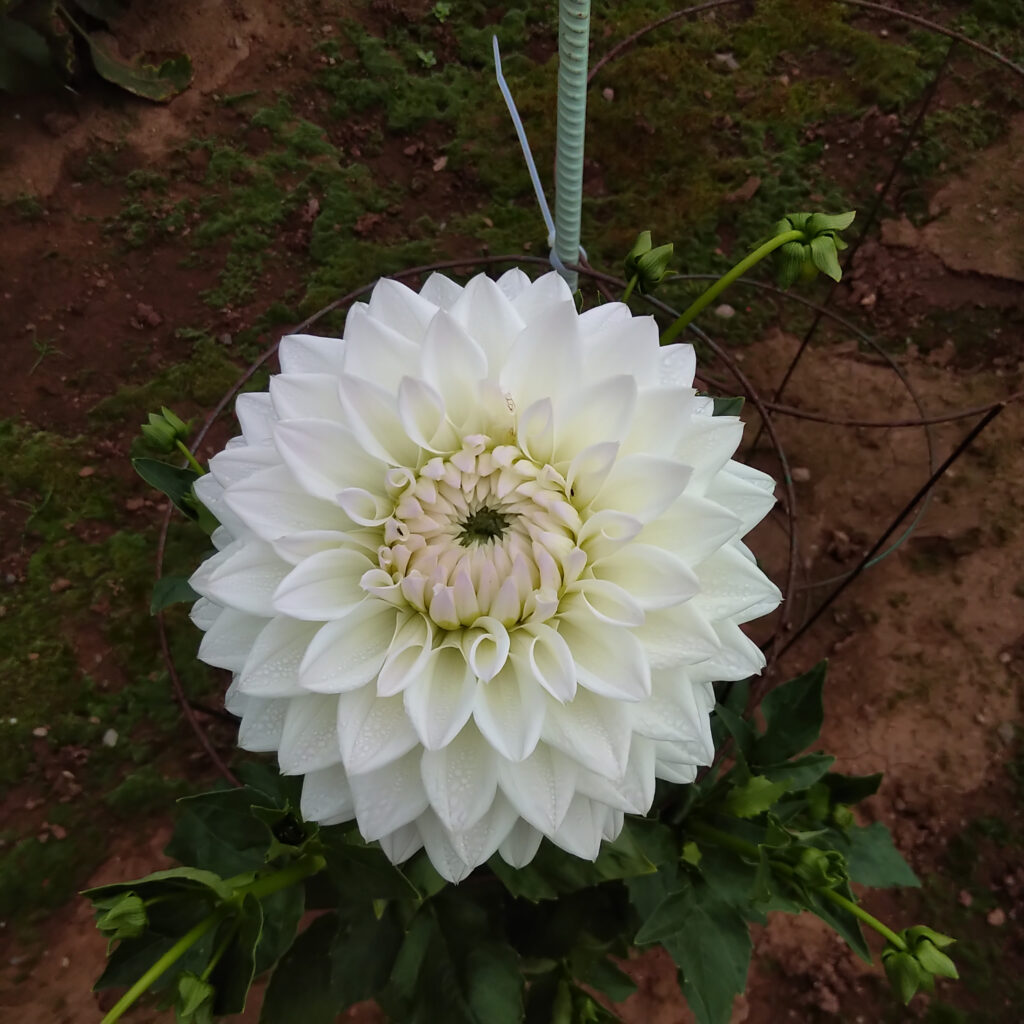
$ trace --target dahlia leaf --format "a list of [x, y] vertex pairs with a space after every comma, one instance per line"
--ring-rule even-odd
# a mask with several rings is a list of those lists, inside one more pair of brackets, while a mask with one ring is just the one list
[[401, 871], [391, 863], [379, 847], [358, 845], [358, 841], [351, 841], [339, 827], [320, 832], [326, 848], [327, 871], [344, 904], [365, 904], [368, 899], [418, 899], [420, 894], [417, 889]]
[[850, 805], [858, 803], [877, 792], [883, 777], [882, 772], [863, 776], [849, 776], [838, 773], [827, 773], [823, 781], [830, 791], [832, 802]]
[[744, 990], [752, 945], [747, 925], [738, 910], [724, 902], [707, 886], [690, 886], [667, 897], [640, 929], [635, 939], [639, 944], [661, 942], [683, 974], [683, 993], [699, 1024], [725, 1024], [729, 1021], [734, 997]]
[[331, 976], [332, 990], [340, 1000], [339, 1009], [344, 1009], [356, 1003], [370, 998], [387, 984], [403, 942], [403, 934], [396, 906], [390, 905], [378, 919], [368, 904], [364, 903], [363, 908], [349, 919], [343, 919], [330, 947]]
[[337, 914], [329, 913], [317, 918], [300, 934], [291, 947], [281, 958], [271, 977], [265, 993], [260, 1019], [261, 1024], [292, 1024], [300, 1020], [305, 1024], [333, 1024], [342, 1008], [339, 999], [332, 986], [332, 970], [331, 947], [339, 927]]
[[745, 403], [745, 398], [737, 396], [738, 397], [713, 397], [713, 416], [719, 417], [724, 416], [738, 416], [742, 410]]
[[[823, 920], [840, 935], [861, 959], [868, 963], [872, 963], [870, 951], [865, 941], [859, 920], [846, 910], [837, 906], [815, 892], [803, 893], [806, 897], [805, 906]], [[836, 892], [853, 902], [857, 902], [848, 884], [839, 887]]]
[[184, 602], [194, 602], [199, 596], [192, 588], [185, 577], [171, 576], [163, 576], [156, 580], [153, 588], [150, 605], [150, 614], [154, 615], [171, 605]]
[[258, 975], [272, 967], [294, 942], [298, 927], [306, 908], [305, 890], [303, 885], [292, 885], [261, 899], [263, 910], [263, 927], [255, 952], [255, 973]]
[[144, 481], [170, 498], [175, 507], [190, 519], [196, 520], [198, 516], [197, 510], [191, 502], [193, 485], [198, 476], [194, 470], [176, 467], [153, 458], [137, 458], [132, 460], [132, 466]]
[[761, 774], [752, 777], [742, 785], [732, 788], [726, 797], [724, 809], [726, 813], [739, 818], [752, 818], [768, 810], [789, 788], [787, 781], [773, 782]]
[[632, 979], [626, 974], [607, 956], [601, 956], [591, 961], [584, 969], [576, 971], [578, 980], [604, 993], [614, 1002], [620, 1002], [628, 998], [638, 988]]
[[805, 749], [819, 736], [824, 716], [822, 697], [827, 663], [823, 660], [811, 670], [787, 682], [770, 692], [760, 706], [767, 725], [764, 734], [755, 744], [750, 756], [754, 764], [777, 765]]
[[226, 939], [228, 943], [210, 975], [210, 981], [215, 985], [214, 1011], [218, 1016], [239, 1013], [244, 1010], [247, 995], [255, 973], [256, 950], [261, 937], [264, 918], [263, 909], [258, 899], [253, 894], [246, 894], [235, 914], [220, 926], [214, 948], [219, 949], [220, 943]]
[[835, 837], [835, 846], [846, 858], [850, 878], [859, 884], [879, 888], [887, 888], [900, 886], [920, 887], [921, 883], [894, 845], [890, 830], [882, 822], [875, 822], [866, 827], [853, 827], [847, 830], [846, 835]]
[[812, 787], [827, 772], [828, 768], [836, 760], [833, 756], [822, 754], [812, 754], [780, 764], [761, 768], [761, 774], [773, 781], [785, 782], [789, 791], [795, 792]]

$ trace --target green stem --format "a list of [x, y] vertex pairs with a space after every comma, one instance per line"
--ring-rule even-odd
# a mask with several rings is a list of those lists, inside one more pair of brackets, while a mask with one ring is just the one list
[[629, 281], [620, 301], [624, 303], [628, 301], [632, 294], [635, 287], [638, 282], [639, 275], [635, 273]]
[[175, 443], [177, 447], [186, 458], [191, 468], [197, 472], [200, 476], [205, 475], [206, 471], [196, 459], [193, 454], [182, 441], [176, 439]]
[[[882, 922], [854, 902], [832, 889], [821, 887], [814, 890], [824, 898], [846, 910], [862, 922], [872, 928], [898, 949], [904, 951], [908, 948], [902, 938]], [[687, 830], [697, 838], [703, 838], [715, 844], [751, 859], [758, 860], [759, 852], [756, 845], [701, 822], [690, 822]], [[768, 863], [772, 870], [790, 877], [796, 873], [790, 865], [778, 861], [769, 859]]]
[[805, 239], [804, 231], [792, 230], [778, 235], [768, 241], [742, 260], [698, 297], [666, 331], [661, 337], [661, 344], [667, 344], [676, 338], [702, 310], [732, 283], [772, 252], [786, 243]]
[[[100, 1024], [114, 1024], [154, 982], [172, 966], [195, 944], [234, 910], [246, 895], [252, 895], [261, 900], [270, 895], [322, 870], [327, 861], [321, 855], [307, 855], [287, 867], [236, 889], [230, 902], [223, 903], [185, 934], [136, 981], [102, 1020]], [[203, 975], [204, 981], [223, 952], [223, 948], [216, 953], [212, 964]]]
[[875, 930], [900, 951], [907, 951], [907, 945], [901, 937], [872, 915], [857, 904], [831, 889], [819, 889], [818, 892], [836, 905], [846, 910], [862, 922]]
[[196, 943], [227, 916], [231, 908], [227, 905], [222, 905], [187, 932], [134, 983], [102, 1020], [100, 1024], [112, 1024], [120, 1019], [123, 1015], [146, 990]]

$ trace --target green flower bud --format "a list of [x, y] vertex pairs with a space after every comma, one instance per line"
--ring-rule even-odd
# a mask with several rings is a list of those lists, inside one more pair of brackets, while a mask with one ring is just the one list
[[96, 904], [97, 916], [97, 929], [110, 940], [135, 938], [142, 934], [148, 922], [144, 904], [141, 898], [131, 891], [114, 898]]
[[150, 413], [148, 417], [148, 423], [142, 425], [141, 432], [151, 447], [158, 451], [166, 454], [175, 450], [178, 441], [183, 441], [187, 438], [188, 426], [168, 408], [163, 407], [160, 414]]
[[854, 816], [849, 807], [844, 804], [837, 804], [832, 808], [831, 817], [835, 826], [844, 831], [853, 826], [855, 822]]
[[928, 988], [929, 976], [910, 953], [898, 950], [890, 946], [883, 951], [882, 958], [884, 969], [890, 984], [904, 1004], [908, 1004], [920, 987]]
[[958, 979], [959, 975], [952, 959], [942, 952], [928, 939], [921, 939], [914, 948], [914, 955], [923, 970], [927, 971], [930, 975], [952, 979]]
[[774, 252], [779, 286], [785, 288], [800, 280], [806, 281], [812, 279], [821, 271], [837, 282], [841, 277], [841, 271], [836, 254], [848, 247], [838, 233], [850, 226], [855, 217], [855, 211], [832, 215], [817, 213], [796, 213], [787, 215], [775, 225], [775, 236], [793, 231], [800, 231], [803, 237], [786, 243]]
[[651, 231], [644, 231], [639, 234], [637, 239], [624, 261], [626, 279], [637, 278], [637, 288], [643, 294], [648, 294], [654, 291], [664, 278], [668, 270], [668, 264], [673, 255], [674, 247], [672, 243], [652, 248]]
[[183, 972], [178, 979], [178, 996], [175, 1007], [176, 1017], [176, 1024], [213, 1024], [214, 1020], [213, 1008], [216, 991], [213, 985], [190, 972]]
[[805, 847], [800, 850], [799, 856], [794, 866], [796, 876], [812, 888], [821, 889], [833, 889], [845, 883], [848, 879], [845, 858], [837, 851]]
[[903, 936], [908, 943], [912, 945], [922, 939], [927, 939], [935, 946], [940, 949], [949, 947], [957, 941], [953, 938], [937, 932], [927, 926], [919, 925], [907, 929]]

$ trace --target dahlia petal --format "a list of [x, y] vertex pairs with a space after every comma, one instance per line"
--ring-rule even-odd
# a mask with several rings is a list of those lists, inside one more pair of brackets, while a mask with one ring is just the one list
[[312, 556], [293, 568], [280, 582], [273, 594], [273, 608], [279, 614], [310, 621], [327, 621], [343, 617], [366, 599], [366, 593], [360, 585], [360, 578], [370, 565], [369, 560], [362, 552], [349, 549], [325, 551]]
[[649, 696], [651, 691], [650, 668], [642, 646], [629, 629], [601, 624], [573, 609], [560, 617], [560, 632], [572, 653], [580, 685], [598, 696], [621, 701], [637, 701]]
[[760, 673], [766, 663], [765, 656], [758, 646], [745, 634], [735, 622], [727, 620], [713, 624], [722, 646], [711, 661], [715, 670], [715, 678], [724, 681], [736, 681]]
[[529, 623], [514, 632], [511, 655], [518, 674], [525, 679], [531, 678], [537, 682], [556, 700], [562, 703], [572, 700], [576, 694], [577, 686], [576, 668], [571, 651], [564, 638], [552, 627], [543, 623]]
[[244, 444], [238, 446], [227, 448], [213, 456], [209, 462], [209, 474], [216, 478], [225, 488], [246, 479], [255, 473], [280, 463], [280, 458], [274, 447], [269, 445], [256, 446]]
[[686, 413], [695, 407], [695, 394], [691, 388], [669, 387], [649, 387], [639, 391], [633, 419], [621, 445], [621, 456], [638, 452], [661, 456], [671, 456], [688, 427], [692, 416]]
[[396, 631], [397, 610], [390, 605], [374, 601], [364, 601], [346, 615], [319, 628], [313, 626], [311, 636], [297, 666], [297, 676], [305, 690], [324, 693], [342, 693], [364, 686], [375, 679], [384, 661]]
[[[372, 314], [369, 308], [364, 306], [353, 306], [346, 319], [345, 330], [346, 348], [344, 364], [344, 372], [369, 381], [389, 391], [393, 391], [410, 366], [415, 365], [419, 354], [419, 345], [409, 340], [409, 336], [389, 326]], [[418, 342], [420, 331], [415, 336]]]
[[554, 305], [535, 320], [523, 317], [528, 326], [523, 329], [510, 348], [507, 359], [500, 375], [500, 383], [505, 390], [510, 393], [518, 406], [524, 408], [541, 399], [551, 397], [557, 405], [560, 396], [572, 394], [581, 363], [582, 352], [579, 328], [574, 305], [570, 302]]
[[620, 458], [611, 471], [603, 488], [593, 503], [595, 509], [611, 508], [648, 523], [660, 516], [679, 496], [687, 486], [692, 472], [691, 467], [676, 460], [638, 453]]
[[630, 712], [633, 730], [640, 736], [672, 746], [674, 761], [709, 765], [715, 754], [707, 708], [698, 696], [699, 690], [680, 669], [654, 673], [652, 697], [631, 707]]
[[239, 691], [249, 696], [265, 698], [281, 698], [301, 696], [305, 692], [299, 681], [299, 666], [307, 647], [317, 630], [317, 625], [278, 616], [267, 623], [254, 642], [238, 679]]
[[520, 817], [509, 834], [499, 846], [498, 852], [504, 861], [512, 867], [517, 869], [524, 867], [532, 861], [536, 855], [543, 837], [542, 833]]
[[613, 779], [621, 778], [625, 770], [632, 731], [628, 719], [614, 701], [606, 700], [581, 687], [572, 701], [564, 705], [548, 699], [542, 739], [547, 744], [561, 751], [585, 768]]
[[275, 444], [289, 470], [300, 487], [315, 497], [334, 502], [339, 491], [351, 487], [369, 489], [383, 496], [384, 476], [388, 467], [380, 460], [364, 451], [351, 431], [340, 424], [320, 419], [291, 419], [277, 424], [274, 431]]
[[613, 783], [604, 777], [590, 772], [580, 772], [577, 783], [577, 792], [603, 805], [623, 812], [644, 815], [650, 810], [655, 790], [655, 743], [640, 737], [634, 737], [631, 745], [629, 758], [623, 778]]
[[223, 608], [214, 622], [209, 626], [200, 643], [198, 657], [204, 663], [233, 672], [241, 672], [252, 645], [267, 623], [267, 618], [258, 617], [232, 608]]
[[496, 793], [498, 776], [497, 757], [493, 749], [472, 724], [468, 724], [450, 743], [440, 749], [424, 751], [421, 762], [421, 777], [432, 808], [445, 827], [451, 831], [463, 831], [475, 825], [491, 807]]
[[579, 545], [587, 554], [588, 562], [593, 563], [611, 554], [633, 539], [645, 528], [643, 523], [637, 518], [612, 509], [602, 509], [588, 517], [578, 534], [577, 541]]
[[252, 445], [268, 444], [272, 439], [272, 431], [274, 420], [274, 413], [270, 394], [253, 392], [240, 395], [235, 404], [235, 413], [241, 427], [243, 436], [247, 444]]
[[283, 729], [278, 748], [278, 757], [281, 773], [285, 775], [298, 775], [336, 765], [342, 760], [337, 738], [336, 727], [338, 696], [317, 694], [289, 699]]
[[634, 413], [638, 394], [636, 380], [627, 374], [606, 378], [581, 389], [575, 389], [555, 407], [556, 436], [555, 457], [560, 461], [569, 459], [594, 442], [620, 442], [628, 432]]
[[446, 419], [444, 399], [436, 390], [424, 381], [403, 375], [398, 386], [397, 403], [398, 416], [409, 438], [422, 448], [435, 453], [455, 450], [458, 446], [458, 439], [453, 429]]
[[429, 809], [429, 803], [420, 776], [419, 764], [421, 756], [419, 750], [414, 750], [384, 768], [351, 777], [349, 782], [354, 798], [357, 825], [362, 836], [369, 843], [408, 825]]
[[484, 275], [477, 275], [467, 285], [458, 300], [450, 309], [452, 317], [470, 334], [484, 352], [488, 368], [483, 375], [496, 379], [514, 341], [525, 325], [509, 299], [498, 284]]
[[337, 765], [309, 773], [304, 777], [300, 803], [300, 811], [304, 820], [315, 821], [324, 826], [337, 824], [350, 820], [354, 815], [354, 802], [346, 774], [342, 766]]
[[552, 461], [554, 449], [554, 425], [553, 406], [550, 398], [544, 397], [525, 408], [519, 419], [517, 430], [517, 440], [526, 456], [541, 465]]
[[311, 373], [336, 375], [340, 373], [346, 343], [339, 339], [303, 334], [287, 335], [281, 339], [278, 351], [279, 362], [283, 374], [302, 374]]
[[366, 552], [368, 555], [375, 556], [380, 546], [379, 534], [368, 530], [350, 529], [346, 531], [332, 530], [313, 530], [278, 538], [271, 542], [271, 546], [279, 557], [293, 567], [316, 553], [341, 548], [349, 548]]
[[529, 287], [531, 283], [530, 278], [519, 268], [512, 268], [501, 275], [495, 282], [509, 300], [513, 301]]
[[432, 272], [420, 290], [421, 297], [442, 309], [449, 309], [457, 300], [463, 291], [462, 287], [444, 275], [438, 272]]
[[355, 691], [341, 694], [338, 698], [337, 717], [337, 741], [347, 774], [352, 777], [379, 770], [393, 763], [417, 746], [417, 736], [410, 724], [400, 697], [378, 698], [372, 687], [367, 686]]
[[213, 571], [204, 583], [193, 576], [190, 583], [197, 592], [221, 604], [258, 616], [269, 618], [275, 614], [272, 598], [275, 589], [288, 572], [288, 566], [277, 556], [269, 545], [252, 540], [236, 550], [225, 549], [224, 554], [232, 552], [230, 556]]
[[234, 537], [238, 537], [245, 533], [246, 529], [243, 523], [228, 506], [224, 498], [225, 488], [211, 473], [207, 473], [195, 480], [193, 488], [196, 497], [223, 527]]
[[[510, 297], [517, 312], [526, 324], [530, 324], [551, 314], [552, 310], [570, 307], [575, 313], [575, 304], [569, 287], [557, 272], [551, 271], [529, 283], [515, 294]], [[501, 278], [499, 284], [505, 279]]]
[[321, 373], [305, 373], [301, 374], [283, 374], [270, 378], [269, 389], [277, 420], [314, 418], [343, 423], [345, 415], [338, 392], [338, 376]]
[[478, 682], [460, 650], [457, 646], [442, 646], [431, 652], [425, 660], [418, 677], [403, 693], [407, 713], [426, 750], [436, 750], [448, 744], [460, 731], [472, 713]]
[[505, 665], [510, 651], [510, 640], [508, 631], [502, 623], [496, 619], [484, 616], [476, 618], [472, 628], [463, 633], [462, 648], [465, 657], [472, 671], [481, 682], [487, 682], [495, 677]]
[[368, 381], [346, 374], [340, 379], [340, 395], [347, 416], [348, 424], [364, 449], [369, 453], [394, 466], [417, 465], [418, 448], [405, 431], [398, 414], [396, 402], [392, 395]]
[[248, 698], [239, 728], [238, 741], [240, 747], [248, 751], [264, 753], [278, 750], [282, 737], [286, 716], [293, 701], [286, 699], [263, 700]]
[[378, 840], [382, 850], [393, 864], [400, 864], [406, 861], [421, 849], [423, 844], [419, 831], [415, 823], [410, 823], [382, 837]]
[[542, 743], [527, 758], [515, 763], [503, 760], [497, 761], [499, 786], [512, 806], [522, 818], [545, 835], [550, 835], [562, 822], [574, 795], [579, 768], [573, 760], [549, 745]]
[[631, 595], [637, 605], [646, 610], [666, 607], [686, 601], [703, 589], [698, 577], [683, 561], [664, 549], [641, 543], [635, 543], [598, 562], [592, 567], [596, 578], [615, 584]]
[[447, 881], [453, 884], [457, 884], [470, 875], [473, 868], [461, 858], [452, 843], [452, 835], [431, 810], [418, 817], [416, 824], [429, 860], [438, 873]]
[[190, 619], [197, 628], [204, 632], [211, 628], [218, 617], [225, 609], [206, 598], [199, 598], [192, 606], [189, 615]]
[[698, 766], [690, 764], [680, 764], [664, 761], [659, 759], [656, 763], [656, 777], [665, 781], [675, 784], [689, 784], [694, 782], [697, 776]]
[[447, 417], [456, 425], [462, 425], [475, 405], [481, 380], [487, 378], [487, 357], [477, 341], [471, 337], [451, 314], [442, 310], [437, 313], [427, 329], [420, 352], [420, 363], [425, 381], [443, 397]]
[[[630, 376], [641, 387], [652, 387], [658, 383], [660, 374], [659, 330], [653, 316], [618, 317], [610, 310], [601, 328], [592, 333], [587, 331], [588, 325], [581, 316], [580, 324], [584, 331], [584, 369], [589, 379], [595, 380], [623, 374]], [[613, 307], [620, 304], [606, 304]]]
[[601, 489], [618, 455], [619, 446], [618, 442], [609, 441], [591, 445], [579, 451], [572, 460], [566, 475], [566, 481], [576, 509], [583, 509], [589, 504]]
[[710, 482], [707, 488], [706, 497], [724, 507], [739, 518], [741, 524], [739, 534], [745, 534], [764, 518], [775, 504], [773, 479], [765, 474], [736, 462], [730, 462], [725, 470]]
[[436, 305], [400, 282], [387, 278], [383, 278], [375, 285], [367, 308], [373, 318], [414, 341], [419, 342], [437, 311]]
[[620, 302], [606, 302], [600, 305], [584, 311], [579, 314], [580, 326], [584, 333], [585, 343], [589, 345], [591, 336], [621, 322], [631, 319], [633, 315], [627, 304]]
[[643, 543], [671, 552], [692, 568], [697, 566], [737, 535], [741, 528], [740, 518], [721, 505], [707, 499], [683, 494], [657, 519], [645, 525], [640, 538]]
[[555, 845], [579, 858], [592, 861], [596, 859], [599, 853], [607, 818], [606, 809], [585, 796], [578, 794], [573, 797], [561, 825], [548, 837]]
[[451, 844], [459, 858], [472, 869], [485, 863], [497, 850], [500, 845], [507, 837], [518, 819], [515, 810], [499, 792], [492, 805], [481, 819], [468, 829], [451, 832], [449, 838]]
[[689, 428], [678, 441], [673, 457], [693, 468], [691, 481], [694, 494], [704, 494], [709, 484], [730, 460], [741, 440], [744, 425], [738, 417], [722, 416], [694, 416], [691, 421]]
[[360, 487], [347, 487], [338, 492], [336, 496], [337, 503], [352, 521], [366, 527], [379, 526], [392, 516], [394, 509], [394, 502]]
[[231, 714], [242, 719], [253, 703], [265, 703], [256, 698], [249, 697], [239, 692], [237, 685], [237, 675], [235, 675], [224, 696], [224, 708]]
[[[593, 578], [581, 579], [570, 588], [570, 596], [564, 598], [559, 609], [563, 614], [575, 610], [585, 615], [587, 612], [602, 623], [614, 626], [637, 626], [642, 624], [645, 618], [643, 609], [627, 590], [608, 580]], [[595, 623], [589, 627], [595, 629], [599, 628]]]
[[700, 663], [717, 656], [721, 649], [721, 641], [708, 619], [694, 606], [694, 602], [686, 602], [678, 605], [649, 611], [642, 626], [636, 628], [632, 633], [642, 645], [652, 670]]
[[677, 343], [661, 347], [659, 354], [659, 378], [662, 386], [685, 387], [691, 387], [696, 370], [696, 354], [692, 345], [683, 343]]
[[742, 623], [766, 614], [775, 609], [783, 598], [777, 586], [769, 580], [765, 574], [740, 551], [730, 545], [723, 548], [703, 562], [697, 574], [700, 582], [700, 593], [696, 601], [703, 614], [713, 620], [729, 619], [737, 623]]
[[545, 702], [533, 678], [526, 675], [509, 661], [497, 675], [477, 688], [474, 702], [473, 719], [480, 732], [499, 754], [510, 761], [517, 762], [529, 756], [536, 748], [543, 726], [545, 711]]
[[289, 470], [283, 464], [256, 473], [226, 490], [224, 499], [232, 510], [261, 540], [272, 541], [286, 535], [316, 530], [343, 530], [351, 524], [347, 517], [335, 506], [303, 491]]
[[393, 641], [390, 645], [387, 657], [377, 677], [377, 692], [380, 697], [392, 696], [403, 691], [419, 678], [432, 651], [433, 633], [429, 621], [421, 615], [415, 613], [399, 619]]

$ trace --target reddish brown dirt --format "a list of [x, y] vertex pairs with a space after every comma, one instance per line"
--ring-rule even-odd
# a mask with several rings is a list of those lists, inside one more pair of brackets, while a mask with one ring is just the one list
[[[886, 783], [865, 812], [892, 827], [897, 843], [920, 873], [937, 870], [946, 844], [969, 820], [986, 813], [1006, 814], [1004, 771], [1021, 717], [1019, 689], [1024, 672], [1024, 601], [1015, 589], [1024, 579], [1020, 518], [1024, 507], [1024, 412], [1011, 406], [944, 480], [910, 541], [864, 576], [784, 660], [782, 677], [829, 655], [828, 718], [823, 742], [846, 772], [886, 771]], [[97, 182], [73, 182], [74, 163], [99, 142], [122, 144], [126, 166], [156, 165], [192, 126], [233, 115], [206, 102], [214, 91], [239, 92], [294, 74], [281, 55], [303, 44], [311, 31], [277, 18], [275, 4], [225, 4], [202, 0], [160, 42], [160, 49], [186, 47], [197, 61], [197, 84], [165, 108], [101, 96], [74, 104], [50, 98], [0, 109], [0, 197], [30, 190], [46, 197], [43, 222], [4, 222], [3, 265], [18, 269], [4, 282], [0, 326], [7, 343], [4, 414], [69, 434], [85, 429], [86, 410], [129, 380], [145, 380], [175, 357], [174, 327], [211, 318], [197, 294], [208, 283], [202, 271], [183, 269], [172, 257], [140, 250], [112, 262], [97, 222], [116, 212], [117, 195]], [[1020, 234], [987, 223], [1004, 199], [990, 196], [990, 186], [1019, 182], [1020, 130], [1014, 135], [933, 197], [954, 215], [921, 232], [893, 223], [860, 256], [843, 294], [850, 305], [876, 314], [882, 327], [912, 326], [935, 309], [960, 309], [978, 301], [1019, 314]], [[788, 597], [800, 617], [825, 589], [807, 585], [843, 573], [928, 472], [921, 430], [838, 429], [782, 418], [778, 425], [793, 465], [800, 469], [800, 590]], [[893, 1011], [874, 971], [860, 964], [813, 918], [779, 918], [759, 934], [750, 990], [737, 1004], [734, 1020], [753, 1024], [844, 1019], [872, 1023]], [[0, 1015], [34, 1024], [86, 1024], [111, 1002], [88, 992], [103, 962], [104, 945], [83, 902], [61, 910], [46, 924], [38, 957], [6, 939], [0, 978]], [[894, 372], [843, 337], [810, 350], [788, 391], [792, 404], [879, 420], [916, 414]], [[1020, 387], [1024, 347], [1019, 330], [971, 354], [948, 352], [938, 338], [928, 359], [913, 351], [899, 363], [932, 414], [993, 401]], [[679, 1024], [688, 1020], [667, 958], [649, 953], [628, 963], [641, 989], [620, 1009], [630, 1024]], [[91, 885], [161, 868], [166, 828], [140, 840], [119, 838]], [[757, 386], [770, 390], [798, 342], [779, 331], [739, 354]], [[992, 890], [1006, 922], [981, 927], [1019, 929], [1023, 909], [1020, 880], [992, 855]], [[763, 525], [751, 543], [778, 579], [783, 575], [782, 532], [776, 519]], [[972, 215], [969, 200], [984, 205], [985, 229], [1002, 232], [974, 250], [950, 247]], [[870, 904], [895, 922], [915, 923], [917, 896], [881, 894]], [[968, 427], [962, 423], [935, 428], [937, 456], [941, 460]], [[211, 327], [232, 332], [262, 311], [258, 302], [243, 314], [225, 310]], [[37, 356], [31, 342], [45, 332], [63, 353], [29, 372]], [[96, 457], [122, 461], [132, 425]], [[263, 284], [270, 296], [295, 283], [283, 267]], [[139, 22], [129, 42], [152, 48], [155, 26]], [[19, 531], [23, 514], [11, 507], [0, 522], [8, 536]], [[140, 1022], [163, 1019], [142, 1009], [128, 1018]], [[374, 1013], [364, 1008], [345, 1019], [370, 1022]], [[140, 305], [154, 310], [160, 322], [140, 318]], [[1024, 969], [1017, 956], [1005, 968]]]

